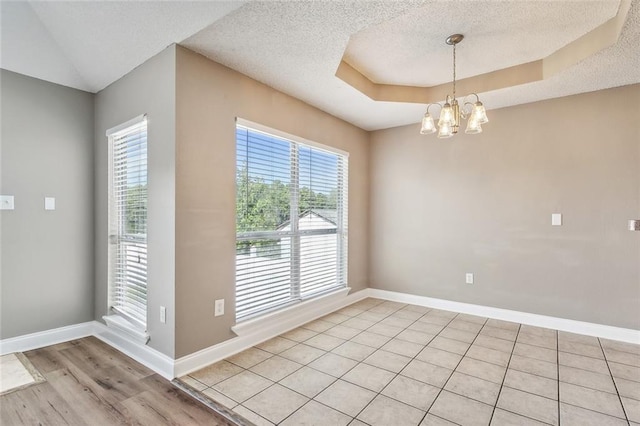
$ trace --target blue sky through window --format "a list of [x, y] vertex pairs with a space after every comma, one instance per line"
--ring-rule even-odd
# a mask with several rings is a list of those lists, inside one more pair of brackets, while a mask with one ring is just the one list
[[[237, 170], [248, 168], [249, 179], [257, 179], [268, 184], [278, 181], [284, 184], [289, 184], [291, 163], [290, 154], [291, 141], [244, 128], [238, 127], [236, 132], [237, 150]], [[299, 178], [300, 187], [306, 187], [317, 193], [323, 193], [328, 194], [337, 188], [338, 155], [326, 152], [321, 150], [298, 144]]]

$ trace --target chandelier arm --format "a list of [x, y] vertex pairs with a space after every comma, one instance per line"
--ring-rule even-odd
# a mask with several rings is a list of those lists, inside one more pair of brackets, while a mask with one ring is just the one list
[[463, 100], [463, 104], [471, 103], [467, 101], [467, 98], [471, 96], [475, 96], [475, 101], [478, 102], [479, 102], [479, 96], [475, 93], [469, 93]]
[[439, 103], [431, 103], [427, 106], [427, 110], [426, 113], [429, 113], [430, 108], [435, 105], [436, 105], [442, 109], [442, 105]]
[[[461, 117], [466, 120], [472, 113], [474, 104], [470, 102], [466, 101], [466, 96], [465, 98], [465, 102], [464, 100], [462, 106], [460, 109], [461, 113]], [[464, 109], [468, 106], [470, 107], [469, 111], [468, 111]]]

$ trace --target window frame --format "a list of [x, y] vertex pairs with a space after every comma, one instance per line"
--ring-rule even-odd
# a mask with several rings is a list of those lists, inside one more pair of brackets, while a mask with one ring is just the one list
[[[149, 186], [148, 161], [148, 128], [147, 115], [143, 114], [107, 130], [106, 134], [108, 143], [108, 205], [107, 222], [108, 226], [107, 243], [107, 258], [108, 308], [110, 314], [123, 318], [126, 322], [110, 320], [108, 324], [114, 323], [125, 329], [129, 327], [125, 324], [130, 324], [131, 328], [144, 331], [146, 336], [148, 317], [148, 266], [147, 262], [148, 248], [148, 209], [144, 212], [145, 234], [128, 234], [122, 230], [123, 225], [121, 216], [126, 212], [118, 206], [118, 202], [122, 202], [122, 198], [116, 197], [115, 146], [118, 140], [127, 134], [133, 135], [132, 129], [144, 126], [144, 166], [145, 172], [144, 179], [146, 190], [144, 196], [145, 206], [148, 206], [148, 190]], [[118, 282], [116, 270], [118, 263], [119, 252], [127, 244], [135, 245], [144, 255], [144, 299], [143, 304], [144, 315], [138, 315], [127, 312], [128, 308], [125, 303], [117, 303], [120, 299], [115, 295], [126, 290], [127, 285]], [[139, 281], [140, 275], [135, 278]], [[128, 277], [131, 272], [126, 272]], [[137, 261], [140, 262], [140, 254]]]
[[[237, 130], [241, 128], [289, 142], [299, 158], [299, 148], [304, 147], [334, 155], [339, 157], [337, 209], [336, 229], [303, 230], [297, 229], [300, 217], [298, 209], [299, 193], [299, 174], [300, 168], [299, 164], [289, 166], [290, 176], [290, 187], [296, 189], [290, 192], [290, 219], [291, 229], [287, 231], [276, 230], [272, 231], [254, 231], [244, 232], [240, 236], [236, 227], [236, 243], [259, 238], [266, 239], [274, 239], [291, 238], [293, 250], [298, 250], [297, 269], [292, 267], [289, 284], [291, 291], [291, 297], [286, 301], [260, 309], [254, 308], [239, 316], [236, 308], [236, 319], [238, 323], [281, 310], [296, 304], [322, 296], [334, 291], [341, 291], [348, 287], [348, 173], [349, 153], [340, 149], [315, 142], [253, 122], [237, 117], [235, 129], [237, 136]], [[306, 236], [325, 235], [336, 234], [336, 257], [337, 279], [336, 285], [313, 292], [306, 297], [302, 296], [300, 276], [300, 238]], [[236, 257], [235, 290], [237, 307], [238, 283], [238, 259], [236, 250]], [[236, 167], [234, 171], [238, 172], [238, 158], [236, 157]], [[238, 140], [236, 135], [236, 153]], [[296, 269], [298, 274], [294, 275]]]

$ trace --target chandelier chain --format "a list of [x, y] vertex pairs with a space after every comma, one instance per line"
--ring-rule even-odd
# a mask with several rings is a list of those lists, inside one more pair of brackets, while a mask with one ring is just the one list
[[453, 44], [453, 98], [455, 101], [456, 97], [456, 44]]

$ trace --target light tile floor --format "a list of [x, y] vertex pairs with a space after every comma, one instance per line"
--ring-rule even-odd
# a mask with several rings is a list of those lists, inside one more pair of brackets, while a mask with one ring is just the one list
[[34, 383], [38, 383], [45, 380], [31, 364], [28, 359], [21, 354], [12, 353], [0, 356], [0, 395], [8, 393]]
[[258, 425], [369, 425], [373, 426], [430, 425], [640, 425], [640, 345], [636, 345], [452, 312], [374, 299], [366, 299], [179, 379], [186, 384]]

